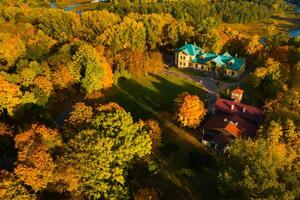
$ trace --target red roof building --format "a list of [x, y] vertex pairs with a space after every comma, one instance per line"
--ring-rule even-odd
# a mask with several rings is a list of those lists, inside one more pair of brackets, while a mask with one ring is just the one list
[[240, 137], [245, 138], [250, 137], [254, 137], [257, 129], [257, 126], [251, 123], [250, 123], [237, 115], [233, 115], [227, 114], [217, 113], [212, 117], [205, 123], [204, 128], [206, 130], [210, 130], [225, 131], [230, 134], [235, 138]]
[[224, 113], [237, 115], [242, 118], [250, 121], [257, 124], [262, 120], [263, 116], [263, 110], [259, 108], [252, 106], [244, 104], [237, 102], [232, 101], [220, 98], [218, 98], [215, 103], [215, 104], [213, 109], [215, 113], [216, 111]]
[[[204, 124], [203, 131], [202, 142], [207, 145], [208, 144], [216, 150], [224, 153], [227, 149], [228, 145], [232, 139], [240, 137], [245, 138], [251, 137], [255, 137], [257, 129], [259, 124], [263, 118], [263, 110], [259, 108], [241, 103], [236, 101], [226, 100], [227, 99], [218, 98], [215, 103], [213, 109], [213, 116]], [[223, 137], [228, 138], [226, 141]]]

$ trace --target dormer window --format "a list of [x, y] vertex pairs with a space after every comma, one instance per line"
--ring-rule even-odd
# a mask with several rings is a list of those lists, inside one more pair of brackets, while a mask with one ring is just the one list
[[234, 59], [230, 60], [228, 63], [229, 65], [233, 65], [235, 63]]
[[206, 58], [206, 55], [204, 54], [200, 56], [200, 59], [202, 59]]

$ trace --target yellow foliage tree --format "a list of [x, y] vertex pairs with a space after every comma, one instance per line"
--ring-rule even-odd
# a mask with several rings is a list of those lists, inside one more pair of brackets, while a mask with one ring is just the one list
[[21, 99], [22, 93], [20, 90], [20, 87], [8, 81], [2, 76], [0, 74], [0, 111], [3, 111], [3, 109], [6, 109], [9, 115], [13, 115], [14, 108], [21, 103]]
[[189, 94], [187, 93], [182, 93], [175, 99], [176, 113], [177, 120], [180, 125], [186, 127], [193, 128], [197, 128], [200, 124], [201, 121], [205, 115], [207, 111], [205, 108], [204, 103], [200, 100], [198, 96]]
[[26, 51], [24, 42], [21, 39], [19, 35], [14, 35], [7, 33], [0, 33], [0, 69], [3, 69], [8, 70], [9, 68], [10, 67], [14, 65], [16, 60], [21, 57], [24, 56]]

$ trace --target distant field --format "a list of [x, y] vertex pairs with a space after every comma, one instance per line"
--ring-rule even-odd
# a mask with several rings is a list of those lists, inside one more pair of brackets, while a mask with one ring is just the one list
[[76, 4], [84, 3], [88, 3], [92, 1], [90, 0], [58, 0], [56, 1], [59, 8], [60, 7], [64, 7]]
[[275, 16], [270, 19], [266, 21], [257, 22], [253, 23], [237, 24], [223, 24], [219, 27], [222, 28], [226, 26], [227, 26], [234, 30], [252, 35], [257, 34], [255, 35], [264, 36], [267, 34], [267, 29], [269, 25], [273, 25], [277, 29], [274, 31], [282, 31], [286, 32], [291, 29], [298, 28], [300, 27], [300, 21], [298, 16], [294, 14], [285, 14], [287, 15], [280, 14], [282, 15]]
[[183, 92], [188, 92], [193, 94], [197, 94], [200, 98], [204, 98], [205, 94], [203, 90], [201, 85], [182, 78], [177, 77], [168, 75], [148, 75], [147, 77], [137, 78], [129, 80], [127, 79], [121, 79], [118, 86], [113, 87], [110, 91], [106, 92], [105, 96], [104, 101], [113, 101], [118, 103], [132, 113], [135, 118], [141, 118], [146, 119], [155, 116], [153, 116], [155, 112], [164, 111], [173, 111], [173, 106], [174, 98], [179, 94]]

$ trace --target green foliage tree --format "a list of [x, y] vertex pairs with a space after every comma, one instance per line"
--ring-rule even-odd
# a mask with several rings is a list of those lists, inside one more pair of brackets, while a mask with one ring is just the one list
[[80, 81], [82, 85], [82, 86], [87, 92], [88, 93], [102, 89], [104, 86], [103, 87], [104, 81], [103, 83], [104, 78], [105, 70], [109, 70], [108, 64], [105, 58], [99, 55], [95, 49], [89, 45], [85, 44], [82, 44], [76, 53], [73, 58], [74, 62], [72, 66], [71, 66], [79, 78], [81, 75], [81, 79]]
[[26, 57], [31, 60], [41, 60], [46, 56], [48, 55], [51, 49], [56, 43], [56, 41], [50, 37], [45, 34], [42, 30], [38, 30], [32, 34], [31, 32], [30, 34], [26, 46], [26, 50], [27, 54]]
[[128, 17], [125, 17], [121, 23], [113, 26], [105, 30], [103, 34], [101, 34], [98, 38], [99, 42], [104, 45], [109, 47], [110, 50], [114, 53], [115, 53], [122, 50], [129, 49], [129, 50], [142, 49], [142, 51], [145, 47], [146, 35], [146, 31], [144, 26], [143, 23], [137, 21]]
[[84, 193], [88, 199], [102, 198], [107, 199], [118, 199], [127, 197], [125, 183], [126, 179], [126, 170], [129, 164], [137, 157], [142, 157], [150, 153], [151, 149], [151, 141], [148, 129], [141, 123], [134, 123], [129, 113], [117, 105], [110, 103], [111, 104], [101, 106], [94, 110], [94, 116], [91, 125], [87, 129], [77, 132], [73, 138], [69, 140], [68, 145], [69, 153], [68, 151], [67, 157], [71, 165], [76, 167], [79, 174], [79, 188], [80, 192]]
[[83, 38], [87, 41], [89, 41], [93, 42], [93, 41], [97, 36], [101, 34], [108, 28], [116, 24], [120, 21], [121, 21], [119, 16], [117, 14], [111, 13], [105, 10], [101, 11], [89, 11], [82, 13], [81, 18], [82, 27], [81, 34], [82, 39]]

